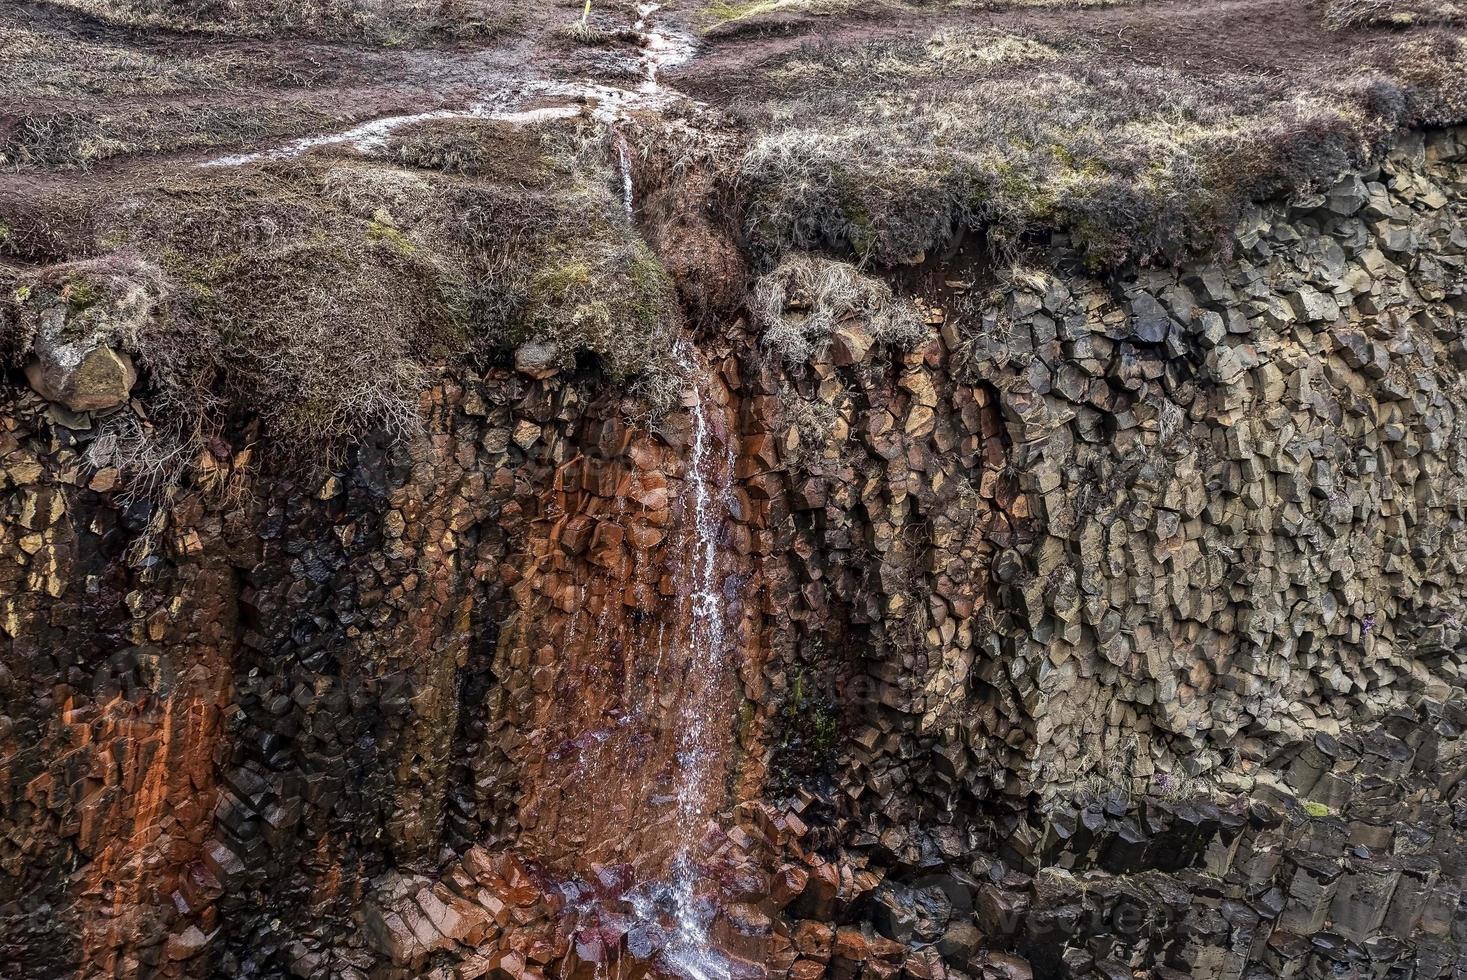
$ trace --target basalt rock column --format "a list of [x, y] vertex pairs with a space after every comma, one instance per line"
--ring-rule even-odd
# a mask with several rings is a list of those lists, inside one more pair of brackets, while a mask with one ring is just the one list
[[[705, 386], [712, 392], [712, 383], [696, 387], [689, 410], [692, 423], [691, 455], [688, 459], [684, 524], [688, 525], [691, 549], [683, 554], [677, 576], [678, 607], [687, 627], [681, 665], [673, 668], [682, 675], [677, 714], [676, 790], [678, 811], [678, 842], [668, 894], [677, 929], [665, 959], [677, 971], [696, 978], [721, 972], [716, 956], [710, 952], [709, 927], [711, 911], [700, 907], [697, 850], [701, 825], [721, 795], [720, 759], [729, 740], [733, 701], [728, 668], [737, 651], [732, 648], [727, 617], [733, 596], [724, 588], [730, 577], [724, 527], [731, 500], [736, 451], [727, 431], [719, 435], [721, 407], [704, 398]], [[682, 351], [682, 360], [696, 378], [704, 375], [690, 350]], [[665, 682], [677, 683], [676, 675]]]
[[[498, 807], [497, 831], [515, 839], [515, 851], [567, 876], [602, 865], [631, 864], [630, 881], [661, 881], [674, 865], [685, 866], [706, 823], [725, 803], [740, 686], [733, 660], [758, 659], [756, 587], [749, 568], [747, 533], [734, 517], [747, 511], [732, 483], [736, 417], [728, 386], [719, 369], [693, 370], [703, 380], [686, 398], [690, 404], [651, 429], [624, 423], [611, 403], [579, 408], [581, 423], [563, 440], [546, 443], [545, 453], [565, 456], [539, 498], [524, 552], [511, 559], [512, 602], [494, 673], [506, 680], [493, 694], [490, 737], [479, 766], [486, 803]], [[566, 410], [565, 405], [549, 405], [547, 415]]]

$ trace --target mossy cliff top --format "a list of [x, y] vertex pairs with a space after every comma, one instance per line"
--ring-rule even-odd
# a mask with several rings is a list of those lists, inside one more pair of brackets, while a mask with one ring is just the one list
[[443, 365], [477, 366], [515, 353], [528, 372], [556, 371], [591, 356], [600, 372], [654, 406], [672, 397], [652, 384], [676, 373], [672, 349], [681, 323], [671, 279], [627, 219], [600, 130], [578, 120], [516, 127], [483, 120], [444, 120], [406, 126], [373, 151], [319, 152], [301, 159], [131, 177], [104, 192], [98, 182], [47, 182], [6, 203], [4, 247], [13, 261], [0, 267], [0, 336], [14, 365], [32, 349], [105, 345], [131, 355], [145, 370], [154, 421], [170, 430], [156, 451], [182, 450], [200, 435], [257, 415], [284, 441], [318, 448], [342, 443], [371, 427], [411, 428], [431, 373]]
[[[1280, 0], [1059, 2], [1048, 0], [676, 2], [645, 16], [630, 2], [579, 4], [479, 3], [145, 3], [140, 0], [35, 0], [0, 10], [0, 278], [0, 347], [7, 362], [24, 363], [37, 344], [105, 343], [135, 357], [151, 404], [189, 433], [257, 414], [288, 437], [334, 444], [376, 424], [408, 425], [428, 372], [513, 355], [531, 374], [578, 365], [636, 389], [644, 404], [668, 404], [677, 386], [673, 347], [690, 294], [807, 252], [830, 252], [877, 267], [913, 261], [975, 231], [1001, 254], [1061, 234], [1096, 267], [1169, 260], [1213, 246], [1249, 201], [1319, 187], [1380, 154], [1404, 128], [1467, 120], [1467, 29], [1460, 4]], [[728, 314], [738, 298], [695, 307]], [[684, 56], [657, 62], [670, 44]], [[220, 153], [246, 154], [202, 167]]]
[[1458, 122], [1467, 111], [1467, 62], [1461, 6], [1378, 3], [1061, 3], [876, 5], [887, 13], [871, 22], [819, 11], [859, 5], [790, 1], [757, 6], [719, 29], [731, 35], [688, 75], [687, 89], [709, 100], [736, 99], [741, 125], [752, 135], [739, 167], [749, 241], [758, 253], [781, 253], [790, 248], [835, 247], [886, 263], [901, 262], [946, 243], [960, 227], [985, 229], [992, 244], [1016, 247], [1035, 231], [1062, 230], [1095, 266], [1161, 259], [1211, 247], [1247, 202], [1319, 186], [1380, 153], [1403, 127]]

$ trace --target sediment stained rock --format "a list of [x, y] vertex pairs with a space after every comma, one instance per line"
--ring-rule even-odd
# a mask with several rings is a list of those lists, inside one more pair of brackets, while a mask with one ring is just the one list
[[[741, 453], [737, 361], [715, 362], [688, 398], [699, 402], [664, 417], [654, 428], [621, 420], [614, 402], [578, 406], [574, 390], [555, 392], [534, 417], [518, 423], [515, 436], [535, 454], [544, 489], [526, 501], [527, 535], [504, 565], [512, 599], [494, 672], [502, 681], [492, 694], [483, 757], [478, 764], [485, 808], [499, 810], [498, 833], [522, 842], [525, 852], [566, 871], [635, 858], [639, 875], [657, 875], [673, 846], [723, 807], [726, 782], [760, 786], [760, 755], [735, 760], [733, 750], [744, 675], [758, 678], [763, 656], [763, 612], [753, 558], [764, 505], [751, 499], [731, 469]], [[718, 637], [695, 636], [695, 567], [704, 548], [710, 549]], [[723, 479], [708, 527], [699, 527], [689, 468], [701, 464]], [[680, 744], [680, 719], [689, 707], [710, 718], [711, 753]], [[692, 414], [702, 411], [716, 447], [702, 463], [695, 459]], [[710, 681], [700, 677], [699, 657], [727, 658], [728, 669]], [[702, 787], [691, 812], [679, 803], [691, 778]]]

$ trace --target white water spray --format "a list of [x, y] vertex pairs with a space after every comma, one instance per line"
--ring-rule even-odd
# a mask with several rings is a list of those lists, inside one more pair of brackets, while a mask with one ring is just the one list
[[[730, 668], [731, 639], [727, 622], [720, 554], [723, 526], [729, 510], [736, 451], [731, 439], [717, 436], [709, 413], [718, 409], [705, 397], [706, 384], [695, 384], [689, 407], [693, 431], [686, 476], [692, 544], [679, 575], [679, 589], [690, 613], [677, 717], [676, 788], [678, 846], [667, 880], [633, 897], [634, 908], [644, 921], [657, 921], [659, 912], [671, 916], [673, 930], [659, 956], [667, 969], [691, 980], [726, 980], [731, 974], [726, 958], [714, 947], [711, 936], [713, 910], [699, 902], [698, 886], [702, 877], [697, 861], [706, 816], [723, 780], [717, 769], [719, 744], [726, 736], [727, 718], [717, 707], [719, 690]], [[677, 359], [695, 380], [703, 374], [686, 340], [677, 349]]]

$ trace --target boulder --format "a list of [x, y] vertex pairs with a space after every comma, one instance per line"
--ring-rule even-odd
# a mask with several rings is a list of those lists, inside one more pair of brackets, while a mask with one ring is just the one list
[[84, 352], [77, 352], [72, 344], [40, 349], [24, 368], [31, 388], [47, 400], [58, 403], [75, 412], [107, 410], [121, 406], [127, 401], [137, 380], [137, 373], [131, 358], [125, 353], [104, 345], [98, 345]]
[[514, 352], [514, 364], [517, 371], [535, 380], [541, 380], [554, 376], [560, 369], [558, 352], [553, 345], [541, 342], [531, 341], [519, 345]]

